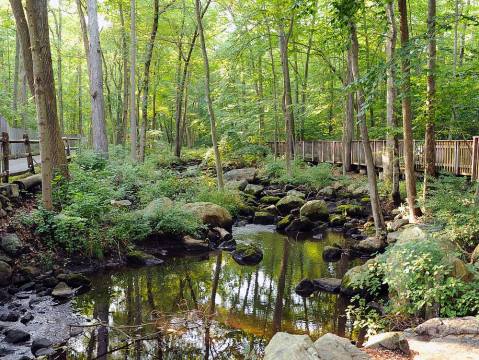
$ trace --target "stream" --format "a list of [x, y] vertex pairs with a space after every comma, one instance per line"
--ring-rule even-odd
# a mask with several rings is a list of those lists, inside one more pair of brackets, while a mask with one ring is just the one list
[[258, 266], [239, 266], [227, 252], [213, 252], [205, 256], [173, 258], [158, 266], [134, 269], [130, 268], [99, 274], [92, 276], [93, 290], [74, 299], [72, 306], [80, 315], [101, 320], [105, 326], [85, 328], [84, 334], [70, 340], [68, 347], [68, 359], [123, 359], [127, 358], [146, 359], [233, 359], [256, 358], [261, 356], [268, 341], [276, 331], [283, 331], [300, 334], [307, 333], [314, 339], [327, 332], [332, 332], [342, 336], [350, 336], [351, 327], [345, 316], [346, 299], [338, 295], [321, 293], [305, 299], [295, 294], [294, 287], [303, 278], [335, 277], [340, 279], [348, 269], [357, 264], [357, 260], [351, 262], [346, 254], [336, 264], [322, 261], [322, 251], [325, 245], [342, 244], [345, 240], [343, 233], [325, 232], [322, 239], [307, 238], [298, 240], [275, 232], [273, 226], [247, 225], [233, 229], [236, 241], [248, 241], [257, 244], [264, 252], [264, 260]]

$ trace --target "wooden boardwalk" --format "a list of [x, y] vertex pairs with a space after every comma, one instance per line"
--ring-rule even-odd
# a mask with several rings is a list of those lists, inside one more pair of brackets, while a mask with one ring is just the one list
[[[478, 179], [479, 169], [479, 136], [469, 140], [436, 140], [436, 167], [438, 171], [447, 172], [456, 175], [471, 176], [472, 179]], [[299, 141], [295, 143], [295, 157], [308, 161], [333, 163], [334, 164], [341, 164], [343, 159], [343, 147], [341, 141], [319, 140], [317, 141]], [[386, 147], [386, 140], [371, 140], [370, 145], [373, 153], [374, 163], [377, 168], [382, 168], [384, 152]], [[363, 146], [361, 141], [356, 140], [352, 142], [351, 163], [357, 166], [366, 166], [365, 162]], [[418, 172], [423, 170], [424, 156], [424, 141], [420, 141], [414, 140], [414, 148], [415, 168]], [[285, 153], [285, 142], [277, 142], [277, 149], [279, 155]], [[399, 141], [399, 154], [401, 165], [403, 161], [404, 148], [403, 141]], [[270, 142], [269, 145], [274, 152], [275, 146], [274, 142]]]

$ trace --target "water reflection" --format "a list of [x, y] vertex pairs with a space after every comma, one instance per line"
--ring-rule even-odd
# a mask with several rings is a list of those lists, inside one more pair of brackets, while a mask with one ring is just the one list
[[103, 325], [70, 342], [70, 359], [241, 359], [261, 355], [268, 340], [275, 332], [308, 333], [314, 338], [326, 332], [334, 332], [342, 336], [348, 336], [351, 330], [344, 314], [347, 303], [341, 296], [323, 293], [308, 299], [303, 299], [294, 293], [294, 287], [302, 278], [341, 277], [352, 264], [345, 255], [338, 263], [324, 263], [321, 256], [324, 245], [344, 242], [341, 234], [327, 233], [323, 240], [306, 239], [298, 241], [276, 233], [269, 227], [251, 225], [235, 230], [235, 239], [255, 242], [264, 250], [264, 259], [258, 266], [246, 267], [237, 265], [227, 253], [213, 253], [202, 258], [176, 258], [154, 268], [133, 269], [103, 274], [93, 279], [93, 290], [76, 299], [75, 306], [82, 313], [100, 321]]

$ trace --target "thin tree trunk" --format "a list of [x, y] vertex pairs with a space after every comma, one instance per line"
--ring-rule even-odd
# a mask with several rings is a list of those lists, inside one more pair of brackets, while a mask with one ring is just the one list
[[195, 5], [196, 17], [201, 46], [203, 57], [204, 66], [205, 74], [205, 90], [210, 118], [211, 133], [212, 143], [215, 155], [215, 159], [217, 176], [217, 184], [219, 189], [222, 190], [224, 189], [223, 173], [220, 154], [217, 142], [216, 126], [216, 122], [210, 90], [210, 71], [208, 57], [206, 47], [203, 27], [202, 20], [202, 14], [200, 0], [195, 0]]
[[99, 33], [97, 9], [97, 0], [88, 0], [87, 6], [88, 16], [88, 25], [90, 45], [89, 48], [90, 70], [90, 86], [91, 106], [92, 128], [92, 140], [93, 150], [104, 157], [108, 157], [108, 142], [105, 121], [105, 114], [103, 90], [103, 74], [101, 56], [100, 38]]
[[90, 70], [89, 48], [88, 31], [83, 10], [82, 5], [80, 0], [76, 0], [77, 11], [79, 16], [80, 23], [82, 35], [82, 40], [83, 42], [85, 55], [87, 63], [87, 68], [90, 73]]
[[276, 157], [278, 154], [279, 128], [278, 119], [278, 105], [277, 82], [277, 77], [276, 72], [275, 61], [273, 53], [273, 49], [271, 35], [271, 31], [268, 25], [268, 32], [269, 52], [271, 63], [272, 81], [273, 103], [273, 109], [274, 115], [273, 113], [274, 125], [274, 156]]
[[82, 66], [81, 62], [79, 62], [78, 67], [78, 133], [80, 137], [83, 137], [83, 113], [82, 94], [82, 88], [83, 90], [82, 83]]
[[[377, 182], [374, 162], [369, 140], [368, 132], [364, 110], [364, 106], [365, 102], [363, 90], [359, 87], [357, 91], [358, 107], [359, 107], [358, 118], [359, 123], [367, 170], [369, 192], [370, 196], [372, 211], [375, 225], [376, 235], [378, 238], [385, 228], [384, 221], [380, 205], [380, 200], [377, 188]], [[349, 23], [351, 40], [351, 60], [353, 78], [356, 82], [360, 79], [358, 57], [359, 49], [355, 23], [351, 22]]]
[[131, 158], [133, 162], [137, 162], [138, 158], [137, 149], [137, 122], [136, 99], [136, 54], [137, 50], [136, 43], [136, 7], [135, 0], [130, 0], [130, 47], [130, 103], [129, 101], [130, 109], [130, 130], [131, 152]]
[[[112, 102], [111, 90], [110, 89], [108, 75], [108, 69], [107, 64], [102, 51], [101, 55], [104, 67], [104, 82], [106, 90], [107, 95], [106, 98], [108, 118], [110, 121], [112, 128], [112, 133], [113, 139], [115, 136], [116, 131], [115, 124], [115, 123], [113, 119]], [[114, 138], [111, 142], [114, 143]]]
[[401, 44], [404, 53], [401, 59], [401, 69], [403, 76], [401, 88], [402, 92], [402, 110], [403, 126], [404, 148], [404, 157], [406, 182], [407, 200], [409, 208], [409, 218], [410, 222], [416, 222], [416, 217], [420, 215], [420, 210], [416, 205], [416, 198], [417, 194], [416, 185], [416, 178], [414, 166], [414, 157], [413, 140], [412, 125], [410, 83], [410, 65], [409, 52], [407, 49], [409, 41], [409, 34], [407, 10], [407, 4], [406, 0], [398, 0], [398, 7], [400, 15], [400, 22]]
[[428, 0], [428, 7], [427, 31], [428, 35], [428, 64], [427, 87], [427, 99], [426, 103], [427, 109], [427, 116], [425, 138], [424, 180], [423, 197], [426, 200], [430, 179], [431, 178], [436, 176], [436, 171], [435, 162], [436, 158], [435, 149], [435, 103], [436, 83], [435, 79], [436, 65], [436, 0]]
[[[52, 182], [54, 175], [57, 170], [64, 176], [68, 176], [68, 167], [58, 122], [53, 71], [49, 35], [47, 0], [26, 0], [26, 8], [28, 20], [28, 29], [30, 38], [32, 66], [34, 78], [35, 90], [35, 100], [37, 112], [38, 127], [40, 134], [40, 146], [42, 169], [42, 201], [45, 208], [50, 210], [53, 209], [52, 188]], [[22, 46], [27, 46], [23, 42]]]
[[[17, 112], [18, 106], [18, 101], [19, 95], [18, 97], [19, 79], [19, 71], [20, 53], [21, 51], [20, 40], [18, 32], [16, 34], [15, 59], [15, 66], [14, 70], [13, 87], [13, 91], [12, 108], [15, 114]], [[16, 127], [17, 118], [15, 115], [15, 125]]]
[[264, 133], [265, 129], [264, 116], [264, 88], [263, 83], [262, 54], [261, 54], [258, 59], [258, 90], [259, 114], [259, 123], [260, 141], [264, 141]]
[[[348, 90], [346, 95], [345, 102], [345, 116], [343, 126], [343, 136], [342, 140], [343, 146], [343, 173], [344, 175], [351, 170], [351, 165], [352, 142], [354, 134], [354, 91]], [[352, 62], [351, 55], [352, 57], [351, 49], [347, 49], [347, 73], [342, 85], [346, 88], [353, 82], [352, 71]]]
[[291, 94], [291, 88], [288, 55], [288, 42], [292, 29], [294, 17], [292, 15], [290, 22], [290, 29], [288, 35], [285, 34], [284, 25], [280, 23], [279, 36], [279, 43], [283, 76], [283, 96], [282, 107], [285, 120], [286, 136], [286, 170], [289, 177], [292, 173], [292, 167], [291, 162], [294, 155], [294, 142], [293, 133], [294, 129], [293, 124], [294, 120], [292, 99]]
[[315, 7], [312, 19], [311, 27], [309, 32], [308, 43], [306, 51], [306, 55], [304, 69], [304, 73], [302, 85], [301, 96], [301, 140], [304, 141], [305, 133], [305, 122], [306, 112], [307, 92], [309, 72], [309, 65], [310, 61], [314, 30], [315, 30], [316, 18], [317, 11]]
[[122, 106], [123, 108], [122, 113], [122, 117], [121, 126], [119, 127], [118, 140], [118, 144], [125, 144], [126, 132], [128, 120], [129, 94], [129, 84], [128, 61], [128, 51], [127, 40], [123, 8], [121, 1], [119, 4], [119, 12], [121, 27], [122, 54], [123, 68], [123, 81], [122, 79], [123, 89]]
[[387, 127], [385, 159], [383, 166], [384, 181], [391, 186], [391, 199], [396, 206], [400, 204], [399, 179], [398, 139], [397, 135], [395, 131], [397, 127], [397, 120], [394, 109], [396, 100], [395, 71], [395, 51], [397, 39], [397, 30], [395, 17], [393, 0], [389, 0], [386, 4], [386, 12], [388, 27], [388, 33], [386, 47], [387, 77], [386, 112]]
[[56, 28], [57, 44], [56, 48], [57, 52], [57, 70], [58, 92], [58, 107], [59, 121], [62, 134], [66, 133], [65, 132], [64, 119], [63, 91], [62, 76], [62, 58], [61, 54], [62, 40], [62, 0], [58, 0], [58, 18], [54, 17], [56, 20]]

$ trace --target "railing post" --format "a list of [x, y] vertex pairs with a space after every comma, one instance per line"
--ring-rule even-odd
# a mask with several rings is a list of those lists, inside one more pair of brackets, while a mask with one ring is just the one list
[[471, 180], [477, 180], [478, 178], [478, 170], [479, 140], [479, 136], [474, 136], [473, 138], [472, 153], [471, 175]]
[[31, 148], [31, 144], [29, 139], [29, 135], [25, 133], [23, 136], [26, 151], [27, 159], [27, 164], [29, 171], [33, 174], [35, 174], [33, 159]]
[[311, 143], [311, 161], [315, 162], [314, 161], [314, 145], [315, 141], [313, 140]]
[[10, 155], [9, 146], [9, 137], [8, 132], [2, 132], [2, 149], [3, 159], [2, 157], [3, 165], [2, 182], [4, 183], [8, 183], [9, 177], [9, 153]]
[[64, 144], [65, 148], [66, 155], [68, 158], [71, 154], [71, 151], [68, 137], [63, 137]]
[[302, 144], [302, 158], [304, 162], [305, 159], [305, 142], [303, 139]]

